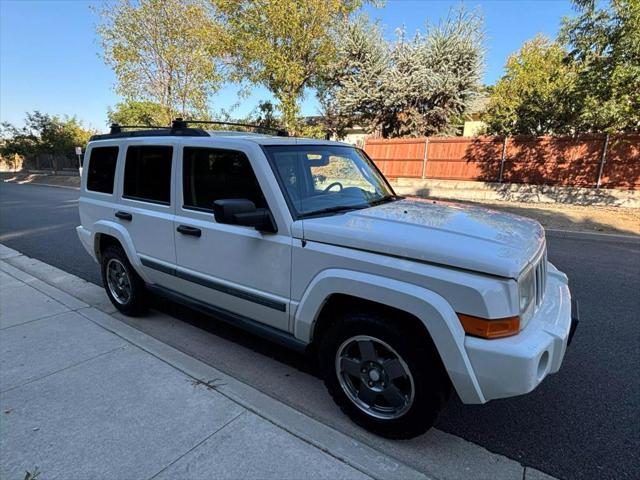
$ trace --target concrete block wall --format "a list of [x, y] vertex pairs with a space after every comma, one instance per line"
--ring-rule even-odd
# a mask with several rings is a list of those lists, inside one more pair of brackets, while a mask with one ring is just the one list
[[398, 194], [437, 198], [475, 201], [513, 201], [547, 203], [561, 203], [577, 205], [589, 205], [614, 206], [632, 208], [640, 208], [640, 191], [634, 190], [603, 189], [523, 184], [504, 184], [487, 182], [398, 178], [390, 182]]

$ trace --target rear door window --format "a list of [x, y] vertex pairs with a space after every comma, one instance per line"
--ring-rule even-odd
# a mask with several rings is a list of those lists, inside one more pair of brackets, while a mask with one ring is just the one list
[[170, 205], [171, 175], [173, 147], [169, 146], [130, 146], [127, 150], [124, 175], [123, 197], [131, 199]]
[[111, 146], [109, 147], [94, 147], [91, 149], [87, 179], [87, 190], [103, 193], [113, 194], [115, 173], [119, 149], [117, 146]]

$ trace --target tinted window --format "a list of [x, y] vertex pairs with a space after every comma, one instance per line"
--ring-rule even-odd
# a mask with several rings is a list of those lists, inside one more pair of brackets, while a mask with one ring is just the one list
[[183, 164], [183, 179], [184, 207], [189, 208], [203, 209], [209, 211], [213, 211], [213, 201], [220, 199], [248, 199], [255, 203], [258, 208], [266, 207], [266, 203], [249, 161], [243, 153], [238, 151], [202, 148], [188, 148], [184, 148]]
[[173, 148], [169, 146], [134, 146], [127, 149], [125, 168], [123, 197], [165, 204], [170, 204], [170, 199], [172, 152]]
[[90, 154], [87, 182], [87, 189], [93, 191], [111, 194], [113, 193], [114, 179], [119, 147], [93, 147]]

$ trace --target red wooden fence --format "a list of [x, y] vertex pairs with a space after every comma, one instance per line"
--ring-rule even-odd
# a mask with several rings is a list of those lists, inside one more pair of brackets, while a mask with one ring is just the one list
[[392, 139], [367, 139], [364, 149], [388, 178], [402, 177], [520, 183], [531, 184], [635, 189], [640, 187], [640, 134], [622, 135], [592, 135], [575, 137], [440, 137]]

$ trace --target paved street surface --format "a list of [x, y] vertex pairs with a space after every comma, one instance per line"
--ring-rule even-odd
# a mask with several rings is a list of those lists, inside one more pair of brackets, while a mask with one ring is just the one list
[[[573, 291], [580, 302], [582, 322], [560, 372], [550, 377], [533, 393], [522, 397], [491, 402], [483, 406], [464, 406], [454, 397], [439, 420], [438, 429], [411, 441], [391, 442], [372, 436], [354, 426], [333, 405], [307, 359], [209, 318], [161, 300], [156, 301], [157, 312], [144, 319], [120, 318], [126, 323], [210, 365], [379, 450], [418, 470], [428, 472], [440, 478], [499, 478], [490, 474], [492, 466], [506, 478], [522, 478], [521, 463], [562, 478], [636, 478], [640, 447], [640, 324], [637, 320], [640, 302], [640, 243], [612, 238], [561, 238], [554, 235], [549, 238], [549, 259], [569, 275]], [[36, 186], [1, 184], [0, 189], [0, 242], [95, 283], [99, 283], [98, 268], [86, 254], [75, 237], [74, 226], [78, 224], [77, 191]], [[447, 476], [452, 466], [457, 468], [455, 477]], [[485, 448], [499, 455], [487, 455]]]

